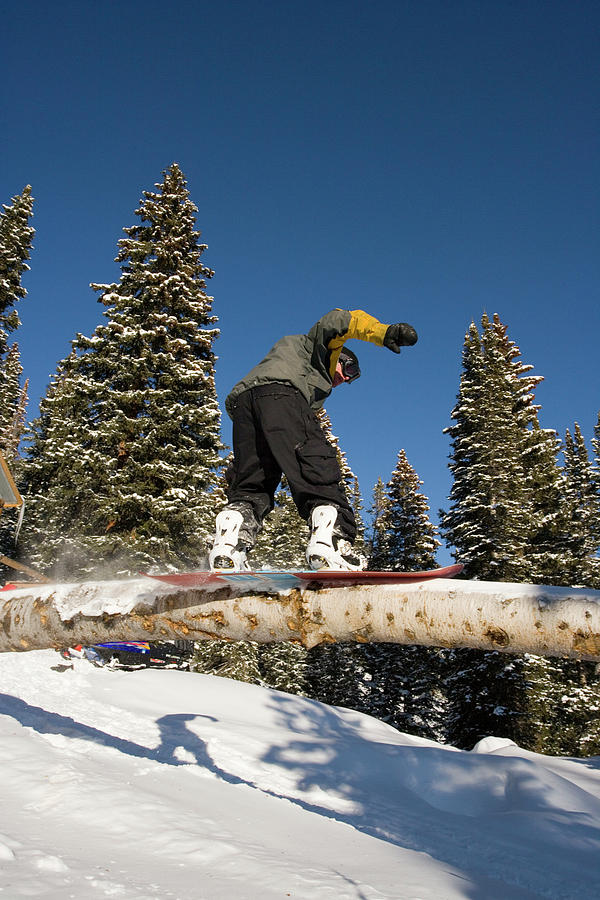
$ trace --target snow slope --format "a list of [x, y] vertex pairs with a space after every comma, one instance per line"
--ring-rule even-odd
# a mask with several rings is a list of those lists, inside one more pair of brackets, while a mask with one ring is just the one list
[[147, 670], [130, 673], [100, 669], [80, 659], [69, 669], [54, 651], [0, 655], [0, 893], [3, 897], [98, 898], [197, 900], [201, 898], [294, 898], [386, 900], [524, 900], [528, 898], [595, 900], [600, 896], [600, 759], [570, 760], [537, 756], [490, 737], [468, 753], [405, 735], [370, 717], [254, 686], [184, 672]]

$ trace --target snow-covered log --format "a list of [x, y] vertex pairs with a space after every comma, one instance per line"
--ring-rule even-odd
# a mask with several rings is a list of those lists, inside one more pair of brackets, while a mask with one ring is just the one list
[[37, 649], [124, 640], [217, 639], [271, 642], [294, 640], [309, 648], [323, 642], [387, 642], [446, 647], [465, 647], [600, 661], [600, 592], [582, 589], [443, 579], [407, 584], [295, 589], [277, 593], [248, 593], [246, 589], [217, 585], [194, 588], [173, 587], [144, 577], [130, 580], [57, 585], [39, 585], [7, 591], [0, 597], [1, 614], [0, 651]]

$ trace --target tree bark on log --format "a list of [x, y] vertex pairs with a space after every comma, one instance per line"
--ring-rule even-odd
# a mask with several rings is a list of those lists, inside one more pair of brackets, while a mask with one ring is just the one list
[[472, 648], [600, 661], [600, 592], [583, 589], [442, 579], [406, 584], [296, 589], [278, 593], [249, 593], [244, 589], [220, 585], [200, 588], [179, 588], [142, 578], [120, 581], [54, 585], [37, 585], [4, 592], [1, 602], [0, 652], [63, 647], [126, 640], [217, 639], [264, 642], [297, 641], [309, 648], [323, 642], [383, 642], [414, 645]]

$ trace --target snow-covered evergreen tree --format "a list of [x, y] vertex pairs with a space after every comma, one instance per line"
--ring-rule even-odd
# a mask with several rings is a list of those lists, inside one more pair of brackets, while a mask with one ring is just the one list
[[565, 563], [568, 568], [568, 584], [592, 586], [597, 582], [599, 571], [599, 563], [597, 553], [600, 546], [600, 501], [594, 471], [580, 426], [575, 423], [573, 436], [567, 429], [565, 440], [564, 456], [565, 470], [565, 485], [563, 503], [567, 514], [568, 530]]
[[18, 343], [9, 344], [9, 336], [21, 325], [16, 305], [27, 295], [21, 279], [29, 269], [28, 263], [35, 231], [29, 223], [33, 213], [33, 199], [30, 186], [26, 186], [21, 195], [14, 196], [11, 205], [3, 205], [3, 210], [0, 214], [0, 452], [12, 463], [16, 458], [24, 426], [25, 410], [27, 394], [21, 383], [22, 368]]
[[[547, 676], [550, 668], [542, 658], [515, 656], [501, 653], [459, 649], [451, 652], [449, 660], [449, 672], [446, 683], [449, 701], [449, 710], [447, 723], [449, 743], [469, 750], [478, 740], [489, 735], [507, 738], [528, 749], [544, 752], [552, 752], [541, 742], [545, 733], [531, 723], [546, 721], [553, 691], [552, 683]], [[538, 689], [534, 692], [530, 689], [533, 678]], [[548, 728], [545, 736], [552, 735]]]
[[307, 664], [307, 651], [300, 643], [292, 642], [279, 642], [281, 643], [261, 644], [258, 650], [258, 661], [261, 683], [274, 689], [297, 695], [304, 695], [306, 691]]
[[594, 451], [594, 458], [595, 460], [593, 469], [594, 473], [594, 482], [596, 486], [598, 495], [600, 496], [600, 411], [599, 411], [596, 424], [594, 428], [594, 438], [592, 438], [592, 444]]
[[349, 643], [320, 644], [308, 651], [307, 695], [327, 704], [356, 710], [384, 719], [387, 711], [385, 696], [387, 686], [384, 680], [379, 674], [382, 668], [380, 661], [380, 645]]
[[357, 531], [354, 543], [357, 552], [366, 557], [367, 555], [367, 546], [366, 527], [363, 515], [363, 510], [364, 506], [358, 478], [354, 474], [347, 488], [347, 493], [351, 507], [355, 517]]
[[[14, 342], [3, 361], [3, 370], [2, 389], [0, 393], [0, 451], [18, 485], [21, 477], [21, 459], [19, 453], [19, 448], [25, 425], [28, 381], [21, 387], [22, 368], [18, 345]], [[16, 508], [3, 509], [0, 518], [0, 553], [12, 559], [16, 554], [16, 536], [20, 511]]]
[[441, 513], [442, 530], [449, 544], [455, 548], [455, 555], [465, 566], [465, 577], [505, 581], [522, 580], [528, 570], [528, 550], [533, 518], [532, 499], [525, 462], [526, 426], [531, 406], [532, 378], [523, 374], [529, 369], [519, 361], [519, 351], [506, 337], [506, 329], [496, 316], [493, 321], [483, 314], [481, 335], [473, 322], [468, 329], [463, 350], [463, 369], [457, 403], [451, 414], [455, 424], [444, 430], [451, 435], [452, 447], [450, 467], [453, 474], [450, 510]]
[[97, 327], [91, 338], [77, 334], [71, 355], [61, 363], [35, 424], [27, 469], [29, 504], [35, 508], [23, 540], [31, 558], [47, 566], [68, 557], [67, 575], [85, 575], [98, 566], [116, 574], [137, 570], [140, 566], [183, 567], [201, 564], [213, 526], [220, 456], [220, 415], [214, 383], [214, 342], [218, 334], [205, 282], [214, 273], [201, 261], [205, 248], [195, 227], [196, 206], [191, 202], [183, 172], [173, 163], [154, 192], [144, 191], [136, 225], [124, 229], [117, 258], [122, 270], [119, 283], [93, 285], [106, 309], [106, 323]]
[[386, 566], [389, 555], [388, 551], [387, 512], [390, 502], [385, 490], [384, 482], [379, 477], [373, 491], [372, 504], [370, 508], [371, 520], [371, 532], [369, 544], [369, 563], [368, 568], [373, 571], [384, 570]]
[[18, 343], [14, 342], [10, 347], [2, 363], [2, 375], [0, 386], [0, 452], [11, 466], [17, 460], [20, 443], [24, 432], [27, 401], [27, 393], [28, 381], [21, 385], [21, 378], [23, 371]]
[[[598, 504], [600, 505], [600, 411], [594, 429], [594, 438], [592, 438], [592, 443], [594, 454], [594, 461], [592, 469], [593, 480], [593, 484]], [[594, 565], [593, 587], [600, 590], [600, 562], [599, 553], [597, 553]], [[598, 529], [597, 533], [599, 545], [600, 543], [600, 519], [596, 524]]]
[[29, 223], [33, 213], [33, 199], [30, 186], [26, 186], [21, 194], [13, 197], [11, 205], [3, 205], [3, 210], [0, 214], [0, 359], [3, 359], [8, 349], [8, 336], [21, 325], [15, 304], [27, 294], [22, 282], [22, 275], [30, 269], [26, 261], [30, 259], [30, 253], [35, 232]]
[[261, 682], [258, 660], [259, 644], [249, 641], [229, 642], [221, 640], [196, 641], [192, 662], [193, 670], [201, 673], [217, 675], [235, 680], [257, 684]]
[[[564, 472], [557, 464], [558, 439], [553, 432], [546, 432], [546, 439], [536, 443], [536, 437], [544, 432], [534, 426], [531, 432], [532, 452], [527, 464], [533, 477], [534, 505], [538, 518], [532, 537], [531, 569], [529, 580], [533, 582], [567, 585], [578, 583], [595, 587], [596, 556], [598, 512], [593, 512], [597, 501], [593, 481], [593, 472], [579, 425], [575, 426], [574, 439], [567, 431]], [[522, 660], [522, 669], [527, 688], [523, 698], [522, 714], [516, 719], [517, 737], [521, 744], [539, 752], [578, 756], [596, 753], [600, 745], [600, 726], [597, 719], [600, 706], [600, 682], [596, 667], [588, 663], [557, 659], [543, 659], [528, 655]]]
[[[441, 543], [437, 537], [437, 528], [430, 522], [428, 499], [419, 491], [422, 483], [402, 448], [398, 454], [396, 467], [384, 490], [383, 496], [374, 496], [374, 505], [379, 506], [375, 523], [375, 532], [373, 544], [379, 543], [379, 557], [375, 561], [380, 565], [385, 557], [385, 565], [380, 567], [400, 571], [412, 571], [436, 568], [436, 552]], [[370, 568], [375, 569], [374, 561], [370, 560]], [[375, 494], [379, 491], [376, 485]]]
[[[35, 233], [29, 222], [33, 214], [33, 199], [30, 185], [19, 195], [13, 197], [10, 205], [3, 205], [0, 215], [0, 451], [8, 463], [14, 478], [20, 482], [20, 461], [18, 452], [24, 428], [27, 400], [27, 383], [21, 384], [22, 368], [19, 349], [17, 342], [10, 343], [10, 336], [21, 325], [16, 304], [26, 296], [26, 290], [22, 282], [23, 275], [29, 270], [28, 262]], [[14, 539], [17, 511], [12, 509], [5, 511], [0, 519], [0, 551], [7, 556], [15, 556]]]
[[562, 585], [570, 583], [565, 569], [566, 539], [568, 529], [567, 516], [563, 501], [565, 486], [565, 477], [557, 460], [562, 446], [555, 431], [541, 428], [536, 416], [531, 429], [526, 431], [524, 463], [529, 483], [532, 516], [530, 538], [530, 551], [528, 557], [528, 580], [534, 583]]
[[[566, 529], [563, 497], [565, 481], [557, 463], [558, 441], [554, 432], [540, 428], [534, 395], [541, 378], [530, 374], [532, 367], [522, 364], [517, 346], [507, 338], [506, 328], [495, 315], [492, 320], [483, 315], [481, 335], [473, 323], [465, 339], [462, 376], [457, 405], [453, 411], [454, 425], [447, 429], [452, 438], [451, 468], [454, 476], [451, 511], [442, 514], [443, 529], [459, 560], [466, 564], [465, 576], [495, 580], [564, 583]], [[524, 746], [549, 753], [557, 745], [555, 699], [558, 691], [566, 702], [569, 698], [567, 681], [561, 676], [561, 664], [529, 656], [507, 658], [503, 654], [461, 650], [453, 652], [447, 684], [452, 710], [449, 720], [449, 740], [467, 748], [488, 733], [511, 738]], [[532, 721], [553, 721], [555, 729], [531, 729]]]

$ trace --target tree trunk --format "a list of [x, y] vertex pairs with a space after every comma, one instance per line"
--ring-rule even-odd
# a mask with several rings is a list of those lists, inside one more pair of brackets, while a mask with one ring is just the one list
[[121, 581], [58, 585], [35, 585], [5, 592], [1, 602], [0, 651], [42, 649], [125, 640], [211, 639], [250, 640], [263, 643], [294, 640], [309, 648], [325, 641], [389, 642], [412, 645], [472, 648], [600, 661], [600, 592], [583, 589], [441, 579], [418, 583], [292, 590], [279, 593], [248, 593], [247, 588], [224, 586], [182, 588], [138, 578]]

